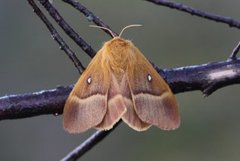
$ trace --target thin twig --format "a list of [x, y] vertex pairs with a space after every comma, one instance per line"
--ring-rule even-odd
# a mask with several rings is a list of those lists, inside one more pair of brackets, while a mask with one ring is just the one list
[[233, 50], [229, 58], [233, 60], [237, 59], [237, 57], [236, 56], [240, 49], [240, 40], [237, 45]]
[[111, 130], [105, 131], [97, 131], [90, 136], [90, 137], [77, 147], [68, 154], [62, 159], [59, 161], [75, 161], [96, 145], [98, 143], [102, 140], [108, 135], [119, 125], [121, 121], [118, 122], [118, 123], [114, 125], [114, 126]]
[[50, 0], [37, 0], [41, 3], [51, 16], [65, 32], [78, 46], [92, 58], [96, 53], [96, 51], [74, 31], [72, 27], [67, 23], [66, 22], [56, 9], [49, 1]]
[[48, 29], [50, 31], [51, 35], [56, 42], [60, 45], [60, 49], [62, 49], [68, 56], [72, 62], [73, 62], [79, 73], [82, 73], [85, 68], [84, 67], [80, 61], [77, 57], [76, 55], [69, 47], [65, 42], [60, 36], [56, 29], [53, 26], [48, 20], [46, 17], [39, 8], [33, 0], [28, 0], [28, 2], [32, 7], [34, 11], [44, 23]]
[[[104, 27], [109, 29], [113, 32], [114, 36], [115, 36], [119, 35], [115, 32], [107, 25], [98, 17], [92, 12], [87, 8], [79, 2], [76, 0], [61, 0], [64, 2], [69, 4], [73, 7], [75, 8], [86, 16], [88, 20], [93, 22], [98, 26]], [[106, 30], [102, 30], [105, 32], [111, 36], [111, 34]]]
[[240, 21], [234, 20], [233, 18], [229, 17], [227, 17], [215, 14], [202, 11], [186, 5], [179, 3], [166, 0], [145, 0], [151, 2], [153, 2], [152, 3], [168, 7], [174, 9], [182, 11], [188, 13], [192, 15], [198, 16], [203, 18], [227, 24], [231, 27], [235, 27], [240, 29]]

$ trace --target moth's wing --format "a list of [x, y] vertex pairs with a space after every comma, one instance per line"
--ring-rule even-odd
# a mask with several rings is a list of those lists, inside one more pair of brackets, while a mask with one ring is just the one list
[[147, 123], [142, 121], [137, 114], [134, 107], [134, 103], [133, 99], [129, 85], [128, 78], [127, 80], [127, 75], [124, 75], [122, 79], [120, 89], [121, 87], [121, 91], [127, 110], [124, 114], [122, 118], [125, 123], [132, 128], [138, 131], [143, 131], [148, 129], [151, 125]]
[[102, 121], [107, 110], [107, 99], [108, 91], [110, 84], [110, 74], [104, 67], [102, 61], [103, 56], [101, 52], [96, 54], [96, 55], [92, 60], [87, 68], [80, 77], [69, 96], [65, 104], [64, 109], [63, 116], [65, 121], [63, 122], [65, 130], [71, 133], [78, 133], [83, 132], [97, 125]]
[[107, 105], [107, 111], [105, 116], [104, 117], [104, 118], [100, 124], [96, 126], [97, 129], [102, 130], [108, 130], [112, 128], [114, 124], [120, 120], [122, 116], [126, 111], [126, 107], [122, 97], [118, 82], [113, 74], [111, 74], [111, 78], [110, 85], [108, 92]]
[[140, 53], [136, 53], [137, 60], [135, 64], [130, 68], [129, 67], [128, 76], [129, 84], [132, 95], [133, 100], [135, 109], [137, 114], [142, 121], [156, 126], [164, 130], [169, 130], [174, 129], [179, 127], [180, 123], [179, 109], [177, 104], [176, 99], [171, 90], [165, 81], [160, 76], [157, 72], [143, 55], [139, 52]]

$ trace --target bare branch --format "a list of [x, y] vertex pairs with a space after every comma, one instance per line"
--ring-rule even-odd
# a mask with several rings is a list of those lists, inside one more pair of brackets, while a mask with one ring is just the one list
[[[174, 93], [179, 93], [188, 91], [201, 90], [205, 95], [209, 95], [216, 90], [222, 87], [234, 84], [240, 83], [240, 58], [235, 60], [228, 60], [220, 62], [214, 62], [206, 64], [190, 66], [183, 67], [170, 69], [161, 69], [155, 65], [155, 68], [162, 77], [167, 81]], [[65, 100], [72, 89], [72, 85], [67, 87], [59, 87], [55, 89], [42, 91], [33, 93], [16, 95], [12, 95], [0, 97], [0, 120], [9, 119], [24, 118], [38, 115], [47, 114], [52, 114], [59, 113], [61, 115]]]
[[228, 60], [220, 62], [213, 62], [205, 64], [199, 65], [188, 66], [184, 67], [169, 69], [162, 70], [157, 67], [155, 67], [155, 68], [162, 77], [167, 81], [174, 93], [178, 93], [182, 92], [198, 90], [202, 91], [205, 96], [207, 96], [211, 94], [218, 89], [229, 85], [236, 84], [240, 83], [240, 59], [235, 59], [237, 60]]
[[[115, 32], [107, 25], [98, 17], [92, 12], [89, 10], [83, 5], [79, 2], [75, 0], [61, 0], [64, 2], [69, 4], [73, 7], [75, 8], [86, 16], [89, 21], [93, 21], [97, 26], [99, 26], [110, 29], [113, 33], [115, 37], [116, 36], [119, 35]], [[105, 32], [111, 36], [111, 34], [106, 30], [102, 30]]]
[[44, 14], [41, 11], [33, 0], [28, 0], [28, 2], [32, 7], [34, 11], [44, 23], [48, 29], [50, 31], [51, 35], [56, 42], [60, 45], [60, 49], [62, 49], [68, 56], [72, 62], [73, 62], [79, 73], [82, 73], [85, 68], [84, 67], [80, 61], [77, 57], [76, 55], [69, 47], [65, 42], [60, 36], [56, 29], [53, 26], [48, 20]]
[[76, 44], [92, 58], [95, 55], [96, 51], [73, 30], [71, 26], [67, 23], [66, 22], [59, 13], [53, 6], [49, 1], [50, 0], [38, 0], [45, 8], [51, 16], [65, 32]]
[[231, 27], [235, 27], [240, 29], [240, 22], [230, 17], [227, 17], [215, 14], [202, 11], [186, 5], [179, 3], [166, 0], [145, 0], [151, 2], [155, 4], [165, 6], [174, 9], [182, 11], [188, 13], [192, 15], [198, 16], [203, 18], [227, 24]]
[[38, 92], [22, 94], [18, 95], [11, 95], [0, 97], [0, 120], [11, 119], [24, 118], [41, 115], [46, 114], [50, 114], [57, 115], [62, 114], [65, 101], [68, 96], [68, 95], [72, 89], [72, 85], [67, 87], [59, 87], [55, 89], [49, 90], [43, 90]]

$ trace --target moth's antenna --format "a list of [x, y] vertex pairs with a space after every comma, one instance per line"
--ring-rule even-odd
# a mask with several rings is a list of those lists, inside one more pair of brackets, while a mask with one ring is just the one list
[[143, 26], [140, 24], [134, 24], [126, 26], [122, 29], [122, 30], [119, 35], [120, 38], [123, 33], [123, 31], [127, 29], [127, 28], [136, 27]]
[[115, 37], [113, 32], [108, 28], [100, 26], [94, 25], [88, 25], [91, 27], [98, 28], [106, 30], [111, 34], [112, 38], [114, 38]]

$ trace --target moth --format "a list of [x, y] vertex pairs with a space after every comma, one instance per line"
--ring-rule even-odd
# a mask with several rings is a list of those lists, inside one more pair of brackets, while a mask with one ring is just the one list
[[172, 130], [178, 128], [180, 124], [179, 110], [176, 99], [167, 83], [164, 80], [157, 72], [141, 52], [131, 41], [121, 38], [121, 35], [125, 28], [138, 25], [131, 25], [126, 27], [121, 31], [120, 36], [112, 36], [112, 39], [104, 43], [103, 47], [99, 50], [86, 69], [82, 74], [71, 92], [64, 106], [63, 119], [64, 129], [71, 133], [81, 133], [91, 128], [95, 128], [101, 130], [109, 130], [121, 119], [134, 130], [141, 131], [147, 130], [152, 125], [164, 130]]

